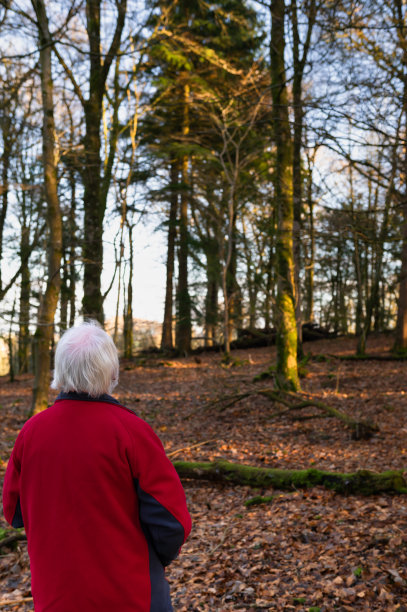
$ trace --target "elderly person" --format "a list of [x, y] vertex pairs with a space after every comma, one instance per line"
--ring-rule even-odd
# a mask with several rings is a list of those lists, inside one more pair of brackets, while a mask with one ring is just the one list
[[123, 406], [109, 394], [118, 381], [118, 357], [112, 339], [96, 322], [87, 322], [66, 332], [57, 344], [53, 387], [61, 390], [53, 406], [27, 420], [20, 433], [8, 464], [4, 483], [3, 502], [5, 519], [15, 527], [26, 527], [32, 577], [32, 591], [36, 612], [167, 612], [172, 610], [164, 569], [177, 555], [191, 528], [184, 492], [175, 469], [166, 456], [162, 444], [149, 425]]

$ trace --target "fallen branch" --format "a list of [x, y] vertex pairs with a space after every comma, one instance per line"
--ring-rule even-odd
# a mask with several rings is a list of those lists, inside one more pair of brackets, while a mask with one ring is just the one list
[[5, 537], [4, 538], [0, 540], [0, 549], [4, 547], [10, 546], [12, 544], [17, 541], [22, 541], [27, 539], [27, 537], [25, 533], [13, 533], [12, 535]]
[[303, 409], [309, 407], [315, 407], [327, 416], [334, 417], [342, 421], [352, 432], [352, 438], [356, 440], [366, 439], [370, 438], [379, 431], [378, 425], [372, 422], [353, 418], [339, 410], [302, 393], [302, 394], [270, 388], [259, 389], [253, 388], [248, 391], [228, 396], [224, 396], [211, 403], [211, 405], [222, 404], [220, 411], [222, 411], [245, 398], [255, 395], [263, 396], [272, 401], [283, 405], [287, 408], [274, 413], [268, 417], [273, 418], [282, 416], [289, 412]]
[[224, 402], [226, 398], [221, 398], [212, 402], [212, 405], [221, 404], [221, 402], [223, 404], [219, 409], [220, 412], [222, 412], [236, 403], [247, 397], [249, 397], [255, 393], [254, 391], [248, 391], [250, 392], [241, 393], [232, 395], [227, 398], [228, 401], [225, 403], [222, 402]]
[[219, 439], [209, 439], [211, 440], [206, 440], [202, 442], [191, 445], [186, 447], [180, 448], [174, 451], [167, 453], [168, 458], [169, 457], [173, 457], [180, 453], [184, 451], [189, 451], [187, 450], [195, 449], [204, 445], [214, 442], [218, 442], [221, 440]]
[[331, 418], [331, 416], [327, 414], [322, 414], [316, 413], [314, 414], [304, 415], [298, 416], [300, 415], [296, 415], [289, 417], [293, 420], [302, 422], [303, 421], [311, 420], [316, 419]]
[[33, 601], [33, 597], [26, 597], [24, 598], [19, 599], [4, 601], [0, 601], [0, 607], [10, 606], [17, 605], [24, 603], [32, 602]]
[[407, 354], [389, 354], [385, 355], [381, 354], [361, 354], [339, 355], [329, 354], [327, 357], [343, 361], [407, 361]]
[[210, 462], [187, 462], [177, 461], [174, 465], [180, 477], [201, 480], [206, 480], [228, 484], [242, 485], [261, 488], [266, 487], [289, 490], [318, 486], [322, 486], [340, 493], [369, 495], [387, 492], [392, 493], [407, 493], [407, 484], [402, 471], [389, 471], [377, 473], [366, 470], [359, 470], [353, 473], [328, 472], [315, 469], [292, 470], [288, 469], [261, 468], [247, 465], [230, 463], [226, 461]]
[[227, 525], [223, 532], [222, 536], [221, 537], [218, 541], [215, 541], [215, 545], [210, 548], [209, 552], [209, 556], [211, 556], [221, 547], [222, 547], [226, 539], [232, 528], [232, 525]]
[[[359, 419], [355, 419], [343, 412], [333, 407], [309, 397], [304, 400], [302, 395], [286, 391], [262, 390], [261, 394], [270, 397], [273, 401], [278, 401], [289, 407], [290, 410], [296, 410], [312, 406], [316, 408], [329, 416], [334, 417], [342, 421], [352, 432], [352, 438], [356, 440], [367, 439], [371, 438], [374, 434], [378, 432], [379, 428], [377, 424], [372, 422]], [[288, 399], [299, 400], [295, 405], [291, 403]]]

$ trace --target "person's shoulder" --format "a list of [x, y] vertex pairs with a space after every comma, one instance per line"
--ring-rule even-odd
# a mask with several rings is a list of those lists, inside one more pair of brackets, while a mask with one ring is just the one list
[[30, 416], [24, 424], [21, 431], [25, 431], [25, 430], [29, 429], [42, 421], [47, 419], [49, 416], [49, 411], [51, 407], [52, 406], [48, 407], [48, 408]]
[[128, 426], [143, 429], [151, 429], [150, 425], [140, 417], [139, 417], [135, 411], [128, 407], [120, 403], [116, 403], [112, 406], [116, 409], [115, 412], [123, 422], [130, 424]]
[[41, 427], [41, 425], [48, 417], [48, 412], [49, 408], [48, 408], [40, 412], [30, 416], [28, 418], [23, 425], [19, 433], [18, 437], [21, 441], [27, 433], [28, 434], [33, 430], [37, 429], [37, 426]]
[[137, 415], [135, 411], [119, 403], [114, 406], [116, 408], [115, 413], [126, 428], [130, 434], [134, 434], [146, 440], [158, 440], [158, 437], [152, 426], [143, 419]]

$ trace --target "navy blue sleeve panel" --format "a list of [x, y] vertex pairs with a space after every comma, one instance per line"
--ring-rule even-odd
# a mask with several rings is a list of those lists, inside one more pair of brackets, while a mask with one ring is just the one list
[[176, 558], [185, 539], [185, 534], [184, 529], [180, 522], [162, 505], [151, 495], [147, 493], [141, 488], [137, 479], [135, 479], [135, 485], [139, 503], [139, 511], [140, 521], [143, 528], [147, 533], [150, 541], [158, 557], [163, 565], [167, 566]]
[[21, 510], [20, 499], [18, 499], [16, 506], [15, 512], [11, 523], [12, 527], [16, 528], [20, 528], [24, 527], [24, 524]]
[[15, 446], [9, 459], [3, 485], [3, 510], [4, 516], [9, 524], [16, 528], [20, 528], [24, 526], [20, 503], [20, 475], [21, 467], [18, 459], [22, 446], [22, 436], [20, 432], [15, 445]]
[[149, 555], [149, 569], [151, 589], [150, 612], [173, 612], [173, 608], [171, 602], [169, 585], [165, 577], [165, 570], [162, 563], [158, 557], [148, 533], [144, 532], [147, 540]]

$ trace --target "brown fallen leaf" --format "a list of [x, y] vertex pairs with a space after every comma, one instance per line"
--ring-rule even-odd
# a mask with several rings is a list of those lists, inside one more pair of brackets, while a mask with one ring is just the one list
[[406, 581], [400, 576], [399, 572], [395, 569], [387, 569], [387, 571], [390, 575], [395, 583], [402, 585], [406, 585]]

